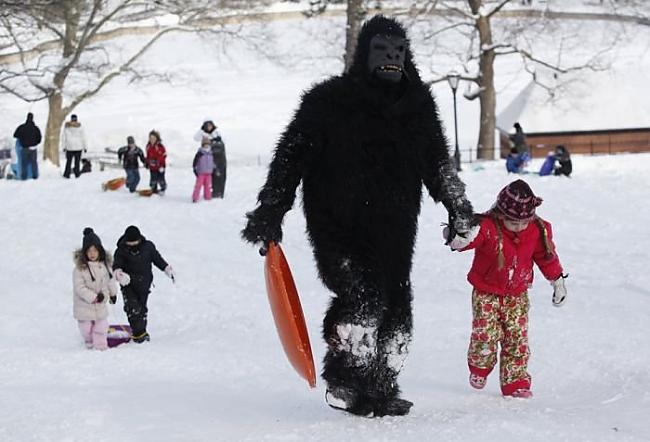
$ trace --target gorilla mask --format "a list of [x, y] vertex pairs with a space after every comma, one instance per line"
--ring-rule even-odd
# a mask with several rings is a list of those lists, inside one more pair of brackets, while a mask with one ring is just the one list
[[406, 56], [407, 40], [399, 35], [383, 34], [376, 34], [370, 41], [368, 51], [367, 67], [370, 74], [381, 80], [393, 83], [397, 83], [401, 80], [404, 70], [404, 65]]

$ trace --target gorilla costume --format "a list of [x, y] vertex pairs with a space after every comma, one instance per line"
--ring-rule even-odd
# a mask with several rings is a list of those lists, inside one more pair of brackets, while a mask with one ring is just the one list
[[303, 95], [300, 106], [277, 144], [266, 182], [258, 196], [258, 208], [247, 214], [248, 222], [241, 234], [246, 241], [262, 245], [261, 254], [269, 242], [281, 242], [284, 214], [293, 206], [297, 187], [302, 180], [303, 206], [308, 231], [320, 277], [333, 296], [323, 324], [323, 335], [328, 347], [322, 375], [327, 384], [326, 400], [330, 406], [363, 416], [405, 415], [413, 404], [401, 398], [396, 379], [404, 363], [411, 338], [412, 325], [410, 273], [423, 184], [435, 201], [443, 203], [448, 211], [451, 230], [462, 235], [468, 231], [473, 217], [473, 211], [451, 161], [435, 103], [427, 86], [423, 84], [413, 63], [405, 31], [399, 23], [383, 16], [376, 16], [364, 24], [359, 36], [354, 62], [349, 71], [316, 85]]

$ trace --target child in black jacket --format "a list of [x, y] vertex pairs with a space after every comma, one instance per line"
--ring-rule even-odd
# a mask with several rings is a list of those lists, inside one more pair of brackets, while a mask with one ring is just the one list
[[147, 323], [147, 301], [153, 279], [152, 264], [156, 266], [174, 281], [175, 276], [172, 268], [162, 257], [153, 243], [145, 238], [136, 226], [129, 226], [117, 243], [117, 248], [114, 254], [113, 268], [116, 279], [120, 283], [124, 301], [124, 309], [132, 329], [132, 340], [137, 343], [149, 341], [150, 337], [146, 329]]

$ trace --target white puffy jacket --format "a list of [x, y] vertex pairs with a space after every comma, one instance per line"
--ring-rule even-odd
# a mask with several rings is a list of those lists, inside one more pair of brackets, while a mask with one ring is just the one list
[[[92, 262], [84, 263], [81, 258], [81, 252], [79, 249], [75, 254], [75, 267], [73, 271], [73, 314], [75, 319], [80, 320], [93, 320], [106, 319], [108, 315], [107, 303], [110, 296], [116, 296], [118, 290], [116, 280], [109, 273], [109, 269], [111, 265], [109, 256], [107, 253], [107, 262]], [[99, 292], [104, 293], [104, 300], [100, 303], [94, 303]]]
[[79, 122], [70, 121], [65, 123], [61, 144], [63, 149], [69, 151], [81, 151], [87, 149], [87, 144], [84, 131]]

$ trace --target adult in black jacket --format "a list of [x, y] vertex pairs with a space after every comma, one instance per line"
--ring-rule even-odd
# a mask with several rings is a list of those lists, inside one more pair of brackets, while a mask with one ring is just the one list
[[33, 120], [33, 115], [31, 112], [27, 114], [26, 122], [18, 126], [15, 131], [13, 136], [20, 142], [22, 149], [20, 153], [21, 157], [21, 179], [26, 181], [28, 168], [31, 167], [34, 180], [38, 178], [38, 172], [37, 153], [36, 146], [41, 142], [42, 138], [40, 129], [35, 124]]
[[241, 234], [246, 241], [264, 245], [282, 240], [282, 219], [293, 204], [297, 186], [302, 181], [304, 211], [309, 236], [321, 279], [334, 294], [323, 324], [323, 335], [328, 347], [322, 375], [327, 383], [327, 401], [331, 406], [359, 415], [400, 415], [408, 413], [412, 403], [398, 397], [400, 392], [396, 380], [406, 357], [412, 329], [410, 273], [423, 183], [433, 200], [443, 202], [448, 211], [452, 229], [462, 234], [469, 230], [473, 217], [473, 211], [448, 153], [448, 143], [443, 133], [436, 105], [427, 86], [423, 84], [414, 65], [404, 29], [397, 21], [377, 15], [365, 24], [360, 33], [354, 62], [349, 71], [318, 84], [304, 94], [299, 108], [278, 142], [265, 184], [258, 196], [259, 207], [247, 214], [248, 222]]
[[115, 276], [121, 286], [124, 303], [124, 309], [132, 329], [132, 339], [138, 343], [149, 341], [150, 337], [146, 329], [147, 325], [147, 301], [153, 279], [152, 263], [174, 281], [174, 274], [172, 269], [159, 253], [153, 243], [144, 237], [136, 226], [129, 226], [117, 243], [117, 248], [114, 254], [113, 267]]
[[126, 186], [132, 194], [135, 191], [140, 180], [139, 167], [138, 159], [139, 159], [146, 168], [146, 163], [143, 151], [135, 144], [134, 136], [127, 136], [127, 145], [120, 148], [117, 153], [118, 155], [118, 161], [121, 161], [126, 173]]

